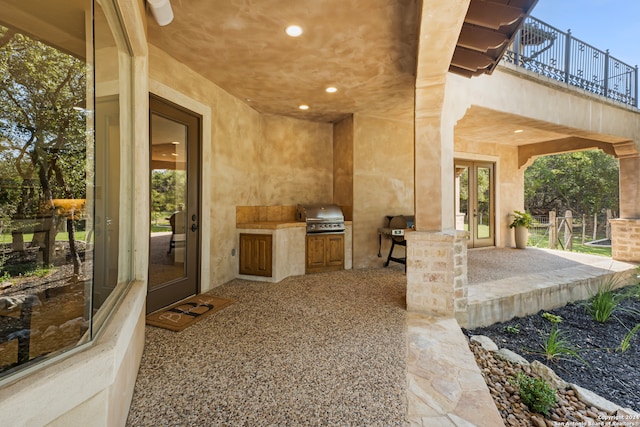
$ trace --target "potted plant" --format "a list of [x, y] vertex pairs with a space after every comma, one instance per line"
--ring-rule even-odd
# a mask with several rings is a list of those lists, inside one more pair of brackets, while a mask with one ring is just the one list
[[526, 247], [528, 236], [528, 228], [534, 224], [534, 220], [532, 216], [528, 213], [516, 210], [513, 215], [514, 219], [509, 226], [511, 228], [515, 228], [515, 236], [516, 248], [521, 249], [527, 248]]

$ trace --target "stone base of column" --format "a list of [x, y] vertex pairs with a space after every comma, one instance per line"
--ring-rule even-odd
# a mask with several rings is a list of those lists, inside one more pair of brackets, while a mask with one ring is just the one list
[[640, 263], [640, 219], [615, 219], [610, 221], [612, 237], [612, 259], [620, 261]]
[[432, 315], [451, 317], [464, 317], [467, 309], [467, 292], [468, 288], [467, 273], [467, 241], [465, 232], [453, 230], [441, 232], [427, 232], [415, 231], [406, 234], [407, 246], [407, 311], [426, 313]]

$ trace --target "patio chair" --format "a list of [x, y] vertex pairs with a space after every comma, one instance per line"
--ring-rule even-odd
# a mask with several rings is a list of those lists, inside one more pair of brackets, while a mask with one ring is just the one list
[[184, 211], [177, 211], [172, 214], [169, 219], [170, 224], [172, 232], [170, 242], [170, 246], [167, 254], [170, 254], [172, 250], [176, 247], [176, 243], [180, 242], [184, 245], [185, 237], [185, 215]]

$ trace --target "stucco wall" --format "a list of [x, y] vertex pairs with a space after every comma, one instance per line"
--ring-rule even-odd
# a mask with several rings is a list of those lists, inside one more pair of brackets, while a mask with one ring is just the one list
[[294, 205], [300, 203], [331, 203], [333, 196], [333, 124], [308, 121], [273, 115], [261, 115], [262, 127], [262, 134], [257, 148], [259, 153], [257, 165], [260, 169], [261, 178], [258, 186], [257, 203], [253, 202], [250, 204], [269, 205]]
[[[354, 147], [353, 198], [353, 263], [354, 269], [376, 266], [380, 267], [388, 252], [389, 244], [388, 240], [383, 240], [383, 258], [378, 258], [378, 237], [377, 228], [385, 226], [385, 215], [414, 215], [414, 178], [413, 123], [354, 115], [353, 143]], [[399, 257], [400, 252], [394, 254]]]
[[353, 206], [353, 115], [333, 125], [334, 127], [334, 142], [334, 163], [333, 167], [334, 177], [334, 188], [333, 193], [334, 203], [343, 206]]
[[203, 138], [209, 144], [203, 147], [202, 166], [203, 205], [202, 220], [209, 222], [203, 229], [203, 238], [210, 241], [209, 251], [203, 250], [203, 256], [208, 256], [209, 279], [202, 282], [202, 292], [234, 279], [237, 269], [237, 257], [231, 255], [235, 245], [236, 206], [267, 205], [294, 205], [300, 203], [327, 202], [333, 199], [333, 131], [331, 123], [319, 123], [271, 115], [263, 115], [155, 47], [150, 45], [150, 79], [171, 89], [203, 106], [210, 114], [210, 125], [204, 120]]

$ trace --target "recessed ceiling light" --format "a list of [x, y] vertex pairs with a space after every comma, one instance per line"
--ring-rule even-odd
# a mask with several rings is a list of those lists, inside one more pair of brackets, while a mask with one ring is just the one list
[[172, 141], [171, 144], [174, 145], [178, 145], [181, 143], [177, 141]]
[[177, 153], [173, 153], [170, 155], [177, 157], [178, 157], [178, 154]]
[[303, 30], [300, 26], [296, 25], [291, 25], [285, 28], [285, 30], [286, 34], [292, 37], [296, 37], [300, 36], [303, 32]]
[[522, 133], [525, 131], [521, 129], [518, 129], [513, 132], [515, 133]]
[[328, 87], [325, 89], [327, 93], [333, 93], [337, 92], [337, 88], [335, 87]]
[[299, 109], [302, 110], [307, 110], [310, 108], [308, 107], [310, 106], [303, 104], [299, 106]]

